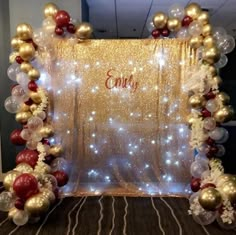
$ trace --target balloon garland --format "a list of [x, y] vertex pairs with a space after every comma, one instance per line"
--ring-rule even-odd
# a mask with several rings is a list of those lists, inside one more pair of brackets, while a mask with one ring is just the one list
[[226, 142], [229, 135], [227, 131], [221, 124], [230, 121], [234, 114], [234, 110], [229, 104], [230, 99], [229, 95], [224, 92], [218, 91], [222, 81], [218, 74], [217, 69], [223, 67], [227, 64], [227, 58], [225, 55], [233, 50], [235, 46], [235, 41], [233, 37], [227, 34], [223, 28], [217, 27], [213, 28], [209, 21], [209, 14], [205, 11], [196, 3], [191, 3], [184, 8], [178, 4], [171, 6], [167, 15], [162, 12], [157, 12], [153, 17], [152, 21], [146, 24], [153, 38], [167, 37], [170, 36], [188, 40], [191, 47], [197, 50], [199, 59], [198, 65], [189, 73], [189, 77], [185, 87], [189, 94], [189, 105], [191, 108], [191, 113], [188, 118], [188, 123], [191, 130], [191, 137], [190, 144], [196, 151], [195, 161], [192, 163], [190, 171], [192, 175], [191, 186], [193, 193], [190, 198], [190, 208], [189, 213], [198, 224], [205, 225], [209, 224], [216, 220], [221, 227], [227, 229], [232, 229], [236, 227], [236, 176], [225, 174], [220, 158], [224, 155], [225, 149], [222, 144]]
[[12, 52], [9, 59], [11, 64], [7, 72], [9, 78], [16, 84], [12, 87], [11, 96], [6, 99], [4, 104], [7, 111], [15, 114], [16, 121], [22, 124], [22, 128], [14, 130], [10, 136], [11, 142], [16, 145], [24, 145], [27, 147], [16, 155], [16, 168], [8, 172], [4, 178], [3, 183], [5, 191], [0, 194], [0, 210], [4, 211], [8, 211], [8, 216], [15, 224], [20, 226], [26, 224], [29, 220], [34, 221], [38, 221], [40, 217], [47, 212], [50, 207], [60, 195], [58, 194], [59, 188], [67, 184], [68, 180], [67, 161], [61, 157], [62, 149], [61, 145], [51, 145], [49, 138], [55, 133], [49, 120], [47, 111], [49, 102], [47, 92], [40, 85], [40, 79], [41, 77], [37, 55], [40, 50], [45, 51], [49, 50], [50, 44], [45, 42], [50, 40], [50, 38], [57, 36], [65, 37], [81, 41], [90, 38], [92, 31], [92, 27], [87, 23], [80, 23], [76, 28], [69, 14], [63, 10], [59, 10], [55, 4], [49, 2], [44, 9], [44, 14], [45, 18], [41, 28], [34, 31], [29, 24], [23, 23], [18, 25], [16, 29], [16, 36], [12, 38], [11, 43], [14, 52]]
[[[171, 6], [167, 15], [162, 12], [157, 12], [147, 26], [154, 39], [172, 36], [183, 39], [188, 40], [191, 47], [197, 50], [199, 58], [199, 64], [190, 71], [188, 80], [185, 87], [189, 94], [189, 104], [191, 108], [191, 113], [187, 120], [191, 131], [190, 145], [198, 152], [190, 170], [193, 177], [191, 181], [191, 188], [194, 193], [190, 198], [190, 213], [195, 221], [202, 225], [210, 224], [216, 219], [220, 226], [227, 229], [236, 227], [235, 209], [236, 205], [236, 176], [225, 174], [220, 158], [226, 152], [222, 144], [228, 140], [228, 131], [220, 125], [230, 120], [234, 114], [233, 108], [229, 105], [230, 98], [226, 93], [218, 91], [222, 81], [218, 74], [217, 68], [225, 66], [227, 62], [226, 54], [232, 51], [236, 45], [233, 38], [227, 34], [223, 28], [213, 28], [209, 22], [209, 13], [202, 10], [198, 4], [192, 3], [184, 7], [178, 4]], [[11, 96], [7, 98], [4, 105], [7, 111], [11, 113], [16, 113], [16, 121], [23, 125], [22, 129], [13, 130], [10, 137], [13, 144], [26, 146], [27, 147], [16, 156], [16, 168], [6, 174], [3, 182], [6, 191], [0, 193], [0, 210], [9, 211], [8, 216], [16, 225], [24, 225], [32, 218], [37, 220], [40, 216], [47, 212], [58, 196], [58, 187], [64, 186], [68, 180], [67, 172], [63, 168], [57, 167], [63, 158], [59, 157], [62, 152], [61, 145], [50, 145], [48, 138], [53, 135], [54, 131], [48, 120], [47, 108], [49, 103], [47, 93], [40, 85], [40, 73], [37, 67], [37, 54], [39, 50], [46, 50], [44, 41], [50, 41], [50, 37], [61, 36], [81, 41], [90, 38], [92, 31], [91, 25], [87, 23], [81, 23], [76, 28], [68, 12], [59, 9], [55, 4], [49, 3], [44, 7], [44, 19], [42, 29], [34, 30], [27, 24], [18, 24], [16, 36], [12, 39], [11, 44], [14, 50], [9, 59], [12, 64], [8, 70], [8, 77], [18, 84], [12, 88]]]

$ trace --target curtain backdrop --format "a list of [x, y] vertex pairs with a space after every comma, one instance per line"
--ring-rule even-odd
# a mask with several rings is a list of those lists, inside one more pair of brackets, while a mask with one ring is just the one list
[[53, 50], [39, 53], [43, 63], [44, 85], [49, 91], [51, 101], [50, 106], [50, 120], [55, 129], [55, 136], [50, 142], [61, 143], [64, 149], [63, 157], [70, 163], [70, 180], [68, 185], [63, 188], [66, 195], [92, 195], [101, 193], [115, 195], [167, 195], [183, 195], [188, 193], [190, 178], [189, 167], [193, 159], [193, 153], [189, 145], [189, 132], [185, 122], [189, 111], [187, 103], [188, 95], [182, 90], [190, 67], [196, 63], [196, 56], [186, 42], [177, 39], [143, 40], [93, 40], [75, 44], [69, 41], [55, 39], [52, 43]]

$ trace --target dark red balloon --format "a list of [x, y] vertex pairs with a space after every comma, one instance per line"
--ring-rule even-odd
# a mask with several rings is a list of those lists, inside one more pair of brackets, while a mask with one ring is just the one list
[[24, 210], [24, 204], [25, 204], [23, 200], [22, 199], [18, 199], [14, 202], [16, 203], [14, 204], [16, 208], [20, 210]]
[[51, 164], [51, 162], [56, 158], [52, 155], [47, 155], [46, 157], [45, 155], [45, 158], [44, 162], [49, 165]]
[[200, 188], [203, 189], [211, 187], [216, 188], [216, 185], [211, 183], [206, 183], [208, 184], [205, 184]]
[[45, 144], [50, 146], [50, 143], [48, 139], [44, 139], [41, 141], [44, 145]]
[[20, 57], [22, 56], [16, 56], [15, 61], [19, 64], [23, 63], [25, 61]]
[[189, 26], [189, 24], [194, 20], [189, 16], [185, 16], [182, 21], [182, 26], [185, 27]]
[[215, 144], [215, 141], [209, 137], [208, 138], [206, 141], [207, 144], [211, 146]]
[[201, 183], [201, 179], [199, 178], [193, 178], [191, 181], [191, 189], [193, 192], [197, 192], [200, 188]]
[[11, 132], [10, 137], [11, 142], [16, 145], [24, 145], [26, 144], [26, 140], [25, 140], [20, 136], [21, 130], [17, 129], [15, 129], [15, 130]]
[[68, 181], [68, 175], [63, 171], [56, 171], [51, 174], [57, 179], [58, 186], [60, 187], [65, 185]]
[[205, 95], [204, 96], [207, 100], [212, 99], [213, 99], [217, 96], [211, 91], [209, 92]]
[[65, 27], [69, 24], [70, 20], [70, 16], [66, 11], [62, 10], [60, 10], [60, 12], [59, 10], [55, 16], [55, 20], [58, 27]]
[[160, 37], [161, 33], [161, 31], [157, 29], [154, 29], [152, 32], [153, 39], [154, 37], [155, 39], [159, 37]]
[[70, 23], [70, 24], [67, 25], [67, 31], [72, 34], [74, 34], [76, 30], [76, 29], [75, 25]]
[[201, 111], [202, 116], [205, 117], [211, 117], [211, 112], [209, 111], [205, 108], [204, 107]]
[[56, 27], [55, 29], [55, 33], [60, 36], [64, 34], [64, 32], [63, 28], [59, 27]]
[[170, 33], [171, 32], [167, 29], [163, 29], [162, 31], [161, 29], [161, 35], [165, 37], [168, 37]]
[[38, 182], [36, 178], [32, 175], [27, 173], [24, 173], [22, 174], [16, 178], [13, 184], [13, 189], [18, 197], [23, 200], [25, 200], [33, 195], [37, 194], [38, 192]]
[[36, 92], [38, 88], [37, 83], [36, 85], [35, 81], [30, 81], [28, 84], [28, 89], [32, 91]]
[[17, 154], [16, 159], [16, 163], [17, 165], [21, 163], [26, 163], [30, 165], [30, 166], [34, 168], [38, 160], [38, 152], [34, 150], [24, 149], [26, 150], [23, 150]]
[[218, 147], [216, 146], [211, 146], [208, 153], [212, 155], [215, 155], [218, 151]]

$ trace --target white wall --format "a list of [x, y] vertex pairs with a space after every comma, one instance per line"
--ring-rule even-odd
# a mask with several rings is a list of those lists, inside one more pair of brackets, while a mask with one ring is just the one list
[[[34, 28], [38, 28], [40, 27], [43, 20], [43, 11], [44, 5], [50, 1], [51, 0], [9, 0], [10, 16], [10, 26], [11, 36], [15, 35], [16, 26], [20, 23], [28, 23]], [[51, 1], [52, 2], [56, 4], [59, 8], [67, 11], [73, 19], [77, 19], [77, 20], [81, 21], [81, 0], [53, 0], [55, 1]]]

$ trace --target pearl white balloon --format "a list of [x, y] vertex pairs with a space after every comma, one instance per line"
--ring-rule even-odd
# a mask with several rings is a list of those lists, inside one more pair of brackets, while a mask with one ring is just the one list
[[216, 141], [216, 142], [220, 144], [224, 143], [228, 140], [229, 136], [229, 133], [227, 129], [225, 129], [224, 132], [224, 136], [220, 139]]
[[190, 171], [192, 176], [196, 178], [201, 178], [202, 173], [207, 170], [209, 170], [209, 167], [207, 162], [203, 160], [197, 160], [199, 161], [195, 161], [191, 164]]
[[19, 110], [21, 106], [20, 103], [21, 105], [21, 100], [19, 98], [14, 96], [11, 96], [9, 97], [5, 100], [4, 105], [5, 109], [10, 113], [17, 113]]
[[46, 117], [46, 113], [43, 111], [39, 112], [37, 112], [36, 116], [38, 117], [42, 120], [44, 120]]
[[13, 87], [11, 91], [11, 95], [13, 96], [17, 96], [20, 97], [24, 95], [25, 95], [25, 91], [24, 90], [20, 85], [17, 85]]
[[27, 140], [27, 141], [31, 139], [32, 131], [28, 129], [23, 129], [20, 134], [20, 137], [21, 135], [22, 139]]
[[225, 29], [221, 27], [214, 27], [213, 29], [213, 33], [212, 34], [214, 39], [217, 40], [221, 37], [227, 34]]
[[155, 28], [152, 18], [154, 17], [152, 16], [150, 16], [147, 20], [146, 26], [147, 30], [151, 33]]
[[190, 23], [188, 30], [190, 35], [194, 36], [198, 36], [202, 33], [202, 29], [203, 27], [201, 23], [197, 21], [192, 21], [194, 22]]
[[35, 43], [40, 47], [47, 47], [51, 42], [51, 37], [53, 37], [42, 28], [37, 28], [39, 29], [34, 30], [32, 38]]
[[7, 71], [8, 76], [10, 79], [11, 80], [15, 82], [16, 80], [16, 76], [20, 71], [20, 69], [19, 64], [15, 63], [11, 64], [13, 65], [10, 65]]
[[209, 137], [213, 138], [212, 139], [217, 141], [218, 140], [222, 139], [225, 133], [225, 128], [220, 127], [216, 127], [215, 129], [209, 132]]
[[197, 153], [199, 154], [195, 155], [195, 159], [196, 161], [200, 160], [204, 160], [209, 161], [209, 160], [206, 156], [206, 154]]
[[211, 130], [215, 129], [216, 125], [216, 123], [215, 119], [211, 117], [208, 117], [204, 119], [204, 124], [203, 124], [205, 129], [210, 130]]
[[21, 86], [24, 90], [24, 91], [28, 91], [28, 88], [29, 78], [27, 74], [23, 72], [21, 72], [16, 75], [16, 80]]
[[209, 146], [206, 144], [202, 144], [202, 145], [196, 148], [196, 149], [199, 155], [200, 154], [202, 155], [208, 153], [209, 149]]
[[226, 35], [219, 37], [216, 42], [217, 42], [217, 46], [221, 53], [223, 54], [227, 54], [233, 51], [235, 47], [235, 39], [230, 35]]
[[218, 147], [218, 151], [215, 155], [218, 157], [220, 157], [224, 156], [226, 151], [223, 145], [216, 145], [217, 149]]
[[224, 68], [222, 67], [226, 66], [227, 62], [228, 64], [228, 59], [226, 55], [222, 54], [219, 61], [216, 63], [215, 64], [216, 68]]
[[190, 196], [189, 201], [190, 205], [193, 203], [194, 199], [199, 197], [200, 192], [199, 191], [194, 193]]
[[177, 38], [185, 39], [189, 39], [190, 37], [190, 35], [187, 28], [184, 27], [180, 29], [177, 33]]
[[171, 6], [170, 7], [168, 11], [168, 14], [170, 18], [179, 18], [177, 19], [182, 20], [184, 18], [185, 14], [185, 10], [183, 6], [179, 4], [174, 4]]
[[0, 195], [0, 211], [8, 211], [12, 208], [14, 204], [14, 200], [13, 195], [9, 192], [2, 192]]
[[29, 217], [29, 215], [26, 211], [22, 210], [16, 210], [18, 211], [14, 214], [13, 219], [13, 221], [17, 226], [21, 226], [25, 225], [28, 221]]
[[27, 141], [26, 146], [27, 148], [31, 150], [35, 150], [37, 147], [38, 141], [35, 141], [31, 139]]
[[202, 213], [201, 211], [199, 215], [195, 215], [193, 214], [192, 216], [195, 222], [196, 222], [201, 225], [206, 225], [210, 224], [215, 220], [217, 216], [217, 212], [215, 211], [203, 211]]
[[47, 18], [43, 20], [43, 25], [42, 23], [43, 29], [43, 30], [50, 34], [53, 33], [54, 33], [56, 27], [56, 23], [52, 17], [47, 17]]
[[30, 118], [27, 123], [27, 126], [29, 130], [34, 131], [38, 129], [43, 127], [43, 122], [41, 118], [33, 116], [33, 117]]
[[214, 113], [219, 107], [219, 103], [218, 105], [217, 99], [211, 99], [207, 101], [206, 106], [205, 104], [206, 109], [212, 113]]

